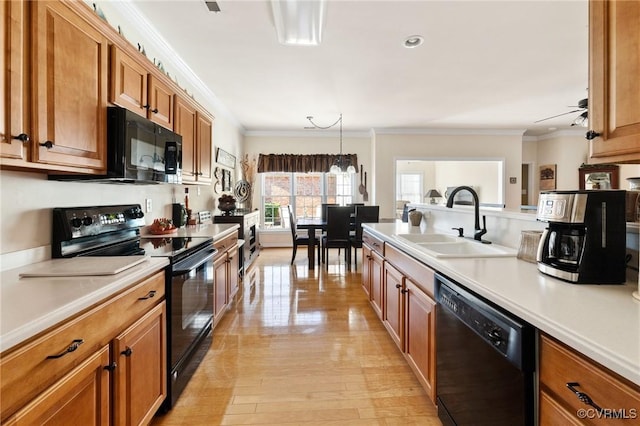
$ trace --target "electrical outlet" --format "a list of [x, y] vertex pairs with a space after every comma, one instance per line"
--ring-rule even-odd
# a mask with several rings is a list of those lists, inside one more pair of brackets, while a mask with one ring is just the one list
[[151, 213], [152, 211], [152, 199], [147, 199], [145, 200], [146, 206], [146, 213]]
[[200, 186], [197, 186], [196, 191], [196, 195], [199, 196], [201, 195], [201, 190]]

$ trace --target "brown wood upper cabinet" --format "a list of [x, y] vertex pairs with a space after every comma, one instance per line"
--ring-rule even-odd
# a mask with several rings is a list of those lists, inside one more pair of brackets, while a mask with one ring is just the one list
[[0, 156], [4, 158], [10, 158], [27, 161], [28, 137], [29, 139], [25, 110], [27, 105], [25, 101], [26, 91], [26, 80], [25, 63], [23, 56], [27, 48], [26, 43], [26, 2], [7, 1], [0, 4], [0, 54], [0, 102], [4, 109], [0, 116]]
[[640, 77], [640, 51], [638, 47], [640, 43], [640, 1], [613, 1], [591, 0], [589, 4], [590, 21], [589, 26], [589, 43], [590, 47], [589, 72], [589, 127], [591, 134], [587, 132], [587, 138], [592, 137], [590, 144], [590, 163], [640, 162]]
[[174, 130], [174, 91], [157, 77], [149, 73], [149, 65], [144, 64], [123, 51], [114, 44], [111, 48], [111, 63], [109, 101], [114, 104], [121, 106], [151, 120], [156, 123], [171, 130]]
[[182, 136], [182, 177], [184, 182], [195, 183], [211, 183], [212, 179], [212, 118], [204, 111], [198, 108], [194, 103], [183, 97], [175, 95], [175, 122], [174, 131]]
[[[1, 163], [3, 167], [15, 167], [48, 170], [78, 171], [86, 173], [102, 173], [106, 167], [106, 127], [108, 39], [94, 23], [95, 19], [86, 5], [69, 2], [2, 2], [1, 9], [3, 57], [2, 100], [3, 109]], [[27, 31], [31, 35], [25, 44]]]

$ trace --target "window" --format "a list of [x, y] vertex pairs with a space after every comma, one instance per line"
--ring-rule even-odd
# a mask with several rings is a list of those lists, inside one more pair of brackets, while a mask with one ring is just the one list
[[397, 181], [397, 199], [409, 201], [412, 203], [423, 203], [423, 175], [420, 173], [399, 173]]
[[280, 207], [291, 205], [297, 218], [320, 218], [321, 203], [334, 203], [342, 205], [352, 204], [354, 198], [355, 184], [355, 175], [349, 174], [307, 173], [261, 173], [262, 196], [263, 228], [289, 228], [288, 218], [281, 215]]

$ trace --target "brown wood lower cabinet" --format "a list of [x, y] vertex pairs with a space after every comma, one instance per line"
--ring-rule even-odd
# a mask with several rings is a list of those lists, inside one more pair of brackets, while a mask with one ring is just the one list
[[214, 313], [213, 324], [216, 325], [224, 315], [229, 304], [240, 288], [239, 267], [239, 257], [238, 236], [235, 232], [215, 242], [214, 246], [218, 251], [214, 258]]
[[109, 365], [110, 354], [109, 346], [105, 345], [66, 375], [60, 380], [20, 410], [5, 423], [5, 425], [31, 425], [42, 424], [63, 426], [68, 425], [107, 426], [110, 424], [110, 406], [109, 373], [104, 367]]
[[[541, 426], [554, 425], [622, 425], [638, 424], [640, 420], [640, 387], [628, 381], [574, 350], [546, 335], [540, 335], [539, 371], [539, 422]], [[584, 402], [588, 400], [592, 401], [592, 405]]]
[[436, 303], [434, 299], [435, 274], [433, 270], [390, 244], [385, 243], [365, 230], [363, 234], [363, 253], [362, 286], [374, 310], [378, 314], [393, 340], [401, 351], [412, 370], [434, 403], [436, 399], [435, 388], [435, 313]]
[[383, 322], [390, 335], [404, 355], [408, 363], [431, 398], [435, 403], [435, 311], [436, 303], [433, 297], [433, 292], [434, 271], [406, 255], [391, 245], [385, 245], [385, 253], [383, 290]]
[[96, 306], [60, 324], [23, 344], [4, 352], [0, 358], [0, 403], [2, 424], [19, 425], [45, 424], [50, 425], [92, 425], [125, 424], [130, 425], [147, 424], [166, 397], [166, 319], [164, 295], [165, 287], [164, 270], [143, 280]]
[[166, 304], [163, 302], [150, 311], [142, 318], [113, 340], [113, 353], [117, 363], [114, 382], [114, 425], [147, 425], [164, 400], [167, 392], [166, 381], [166, 347], [163, 343], [166, 338]]

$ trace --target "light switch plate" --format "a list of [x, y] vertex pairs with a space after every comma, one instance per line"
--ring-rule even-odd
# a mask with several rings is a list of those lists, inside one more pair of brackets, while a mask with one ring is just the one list
[[146, 206], [146, 213], [151, 213], [152, 211], [152, 199], [147, 199], [145, 200]]

